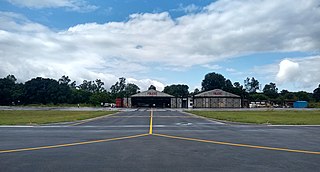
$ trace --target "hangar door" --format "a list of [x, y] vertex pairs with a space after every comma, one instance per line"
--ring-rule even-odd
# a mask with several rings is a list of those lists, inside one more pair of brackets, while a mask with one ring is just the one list
[[171, 98], [169, 97], [133, 97], [131, 98], [132, 106], [135, 107], [149, 107], [166, 108], [170, 108], [171, 106]]

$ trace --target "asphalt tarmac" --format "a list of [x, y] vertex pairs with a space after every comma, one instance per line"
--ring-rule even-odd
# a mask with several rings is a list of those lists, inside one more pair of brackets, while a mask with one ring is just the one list
[[320, 171], [320, 126], [277, 126], [253, 125], [227, 124], [176, 111], [166, 110], [158, 110], [138, 109], [134, 111], [123, 112], [97, 119], [72, 123], [37, 126], [0, 126], [0, 171], [78, 171], [189, 171]]

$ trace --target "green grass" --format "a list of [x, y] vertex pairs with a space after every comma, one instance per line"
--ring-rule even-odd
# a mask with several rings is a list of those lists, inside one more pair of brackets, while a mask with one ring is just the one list
[[187, 112], [204, 117], [233, 122], [251, 123], [260, 124], [272, 124], [295, 125], [320, 125], [320, 111], [187, 111]]
[[[23, 107], [78, 107], [78, 105], [76, 104], [29, 104], [27, 105], [22, 105], [20, 106]], [[95, 105], [87, 104], [80, 104], [80, 107], [96, 107]], [[16, 105], [19, 107], [20, 105]], [[101, 105], [97, 106], [100, 107], [100, 106]]]
[[43, 124], [61, 122], [65, 122], [74, 121], [92, 118], [110, 114], [115, 113], [115, 111], [17, 111], [6, 111], [2, 110], [1, 112], [0, 110], [0, 125], [22, 125], [29, 124], [27, 125], [34, 124]]

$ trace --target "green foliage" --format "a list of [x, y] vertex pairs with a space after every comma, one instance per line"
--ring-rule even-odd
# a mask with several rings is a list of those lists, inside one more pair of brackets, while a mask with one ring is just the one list
[[33, 103], [40, 104], [45, 104], [52, 103], [54, 104], [67, 102], [67, 101], [70, 97], [70, 89], [67, 85], [63, 84], [59, 84], [59, 82], [55, 80], [46, 78], [45, 78], [38, 77], [26, 82], [25, 85], [24, 91], [25, 103], [29, 104]]
[[112, 102], [112, 100], [110, 94], [107, 92], [97, 92], [95, 93], [94, 93], [90, 96], [89, 101], [90, 104], [96, 105], [100, 105], [101, 103], [108, 102]]
[[126, 84], [126, 78], [122, 77], [115, 83], [115, 84], [111, 86], [111, 94], [113, 99], [118, 98], [116, 97], [122, 98], [130, 96], [137, 93], [141, 89], [138, 86], [132, 83], [130, 83]]
[[265, 101], [269, 100], [269, 97], [262, 93], [251, 93], [249, 97], [250, 101]]
[[270, 84], [266, 84], [264, 88], [263, 89], [263, 93], [268, 97], [272, 99], [276, 99], [278, 96], [278, 88], [276, 88], [276, 84], [271, 82]]
[[140, 89], [138, 86], [132, 83], [128, 83], [127, 85], [126, 83], [125, 89], [125, 93], [127, 97], [128, 97], [137, 93], [138, 93], [138, 92]]
[[260, 87], [259, 85], [259, 81], [257, 80], [253, 77], [250, 79], [248, 76], [244, 81], [245, 90], [249, 93], [256, 93], [257, 89], [258, 91]]
[[313, 92], [313, 98], [318, 102], [320, 102], [320, 83], [318, 87], [319, 88], [316, 88]]
[[0, 79], [0, 105], [11, 105], [11, 103], [15, 101], [15, 100], [21, 96], [21, 90], [19, 86], [16, 86], [16, 79], [14, 75], [8, 75], [7, 77]]
[[188, 92], [189, 86], [185, 85], [181, 85], [181, 84], [176, 85], [172, 84], [174, 85], [166, 86], [163, 91], [163, 92], [174, 96], [177, 97], [187, 97], [189, 94], [189, 90]]
[[319, 125], [320, 123], [320, 111], [283, 111], [270, 110], [266, 111], [188, 111], [190, 112], [197, 115], [202, 116], [209, 118], [214, 118], [214, 119], [230, 121], [235, 122], [254, 123], [259, 124], [271, 124], [306, 125]]
[[60, 122], [74, 121], [87, 119], [115, 113], [115, 111], [0, 111], [0, 125], [9, 125], [38, 124], [42, 124]]
[[[76, 87], [76, 82], [71, 80], [68, 76], [62, 76], [58, 81], [53, 79], [37, 77], [30, 80], [24, 83], [16, 83], [17, 80], [14, 75], [8, 75], [9, 76], [0, 79], [0, 105], [18, 105], [41, 104], [79, 104], [89, 104], [98, 105], [103, 102], [114, 103], [117, 97], [123, 98], [128, 97], [139, 92], [140, 88], [136, 85], [132, 83], [126, 83], [126, 78], [122, 77], [115, 84], [110, 87], [111, 91], [109, 92], [104, 89], [104, 83], [99, 79], [92, 81], [84, 80], [82, 84]], [[293, 102], [291, 101], [304, 100], [309, 102], [320, 101], [320, 84], [311, 94], [304, 91], [295, 92], [291, 92], [287, 90], [282, 90], [279, 94], [275, 83], [266, 84], [263, 90], [263, 93], [256, 93], [256, 90], [259, 89], [259, 83], [254, 77], [245, 79], [245, 86], [243, 86], [238, 82], [233, 83], [220, 74], [212, 72], [207, 74], [202, 82], [202, 91], [206, 91], [218, 88], [240, 96], [244, 99], [248, 99], [251, 101], [271, 101], [278, 104], [282, 104], [287, 101]], [[182, 84], [165, 86], [164, 92], [179, 97], [185, 97], [189, 95], [188, 86]], [[196, 89], [190, 95], [198, 94], [200, 89]], [[151, 85], [148, 89], [156, 89], [155, 85]]]
[[206, 74], [204, 80], [202, 82], [202, 91], [207, 91], [215, 89], [226, 89], [226, 79], [223, 75], [214, 72]]
[[150, 89], [155, 90], [156, 90], [156, 87], [154, 85], [150, 85], [148, 89], [148, 90], [152, 90]]

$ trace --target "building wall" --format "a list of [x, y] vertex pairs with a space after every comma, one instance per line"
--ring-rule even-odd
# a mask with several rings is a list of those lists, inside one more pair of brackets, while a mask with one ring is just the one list
[[127, 108], [131, 108], [132, 107], [131, 98], [123, 98], [123, 107]]
[[171, 98], [171, 108], [182, 108], [182, 98]]
[[207, 98], [203, 97], [195, 97], [193, 101], [194, 101], [194, 108], [241, 108], [241, 99], [239, 98], [232, 98], [216, 97], [212, 98], [208, 97]]

